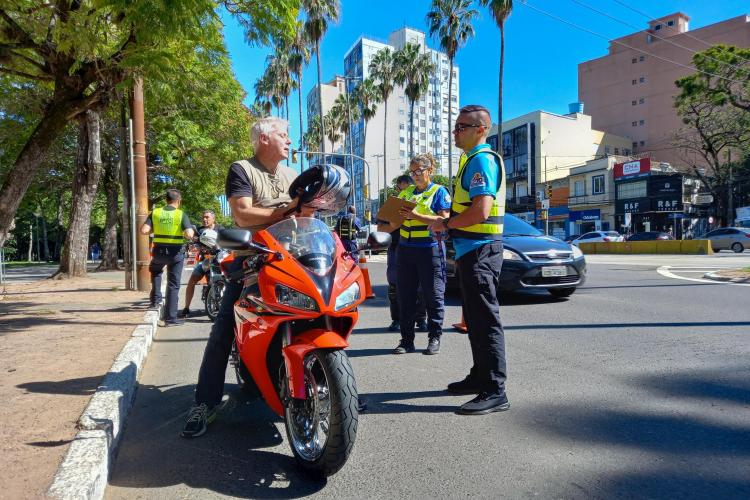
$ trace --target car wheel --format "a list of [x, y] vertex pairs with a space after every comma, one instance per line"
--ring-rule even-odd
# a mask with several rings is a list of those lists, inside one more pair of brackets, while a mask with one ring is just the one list
[[736, 253], [741, 253], [744, 251], [744, 247], [742, 243], [738, 242], [736, 242], [732, 244], [731, 249]]
[[573, 294], [576, 290], [576, 288], [552, 288], [547, 290], [553, 297], [560, 298], [568, 297]]

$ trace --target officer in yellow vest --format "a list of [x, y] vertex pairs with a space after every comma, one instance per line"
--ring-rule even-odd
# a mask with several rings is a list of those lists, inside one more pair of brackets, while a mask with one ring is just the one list
[[413, 210], [404, 209], [401, 215], [405, 218], [402, 223], [391, 223], [385, 230], [390, 231], [400, 226], [400, 236], [397, 251], [397, 293], [400, 311], [400, 323], [401, 341], [394, 351], [394, 355], [415, 352], [415, 320], [417, 313], [417, 299], [420, 287], [427, 313], [428, 345], [423, 354], [433, 355], [439, 353], [444, 311], [445, 273], [445, 253], [444, 246], [429, 229], [429, 225], [441, 216], [448, 216], [451, 203], [449, 194], [446, 188], [430, 180], [436, 169], [436, 162], [429, 153], [413, 157], [408, 171], [415, 183], [400, 192], [399, 197], [417, 203]]
[[194, 229], [187, 215], [179, 208], [181, 201], [181, 193], [175, 189], [169, 189], [166, 193], [166, 206], [154, 209], [140, 229], [141, 234], [149, 234], [153, 232], [153, 254], [149, 269], [152, 280], [152, 287], [150, 295], [151, 307], [158, 307], [162, 301], [161, 288], [162, 273], [167, 266], [168, 279], [164, 320], [164, 326], [182, 325], [182, 321], [177, 319], [178, 305], [178, 297], [185, 254], [183, 245], [186, 239], [191, 240], [194, 235]]
[[484, 106], [472, 105], [461, 108], [453, 132], [456, 145], [464, 152], [454, 182], [453, 200], [449, 218], [441, 218], [432, 224], [433, 231], [449, 231], [455, 249], [462, 300], [462, 306], [473, 356], [473, 366], [465, 380], [448, 384], [448, 391], [458, 394], [479, 394], [475, 398], [460, 407], [457, 413], [475, 415], [507, 410], [510, 406], [505, 392], [506, 368], [504, 334], [499, 315], [499, 303], [497, 291], [503, 258], [502, 236], [505, 207], [505, 173], [501, 157], [491, 150], [486, 140], [491, 124], [490, 112]]

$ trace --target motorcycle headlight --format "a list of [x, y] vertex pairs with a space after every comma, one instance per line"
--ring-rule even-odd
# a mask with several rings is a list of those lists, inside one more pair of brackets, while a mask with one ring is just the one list
[[316, 301], [309, 296], [283, 285], [277, 284], [275, 288], [276, 298], [278, 303], [284, 305], [298, 309], [313, 311], [317, 311], [318, 307]]
[[523, 260], [518, 253], [508, 249], [503, 249], [503, 260], [517, 261], [521, 261]]
[[334, 310], [337, 311], [344, 309], [350, 306], [357, 301], [360, 297], [360, 289], [357, 281], [351, 285], [342, 293], [336, 298]]
[[580, 258], [584, 255], [582, 251], [579, 247], [575, 245], [571, 245], [572, 249], [572, 254], [574, 259]]

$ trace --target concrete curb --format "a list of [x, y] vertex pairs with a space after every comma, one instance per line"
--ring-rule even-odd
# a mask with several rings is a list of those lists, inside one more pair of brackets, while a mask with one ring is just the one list
[[143, 322], [134, 329], [129, 340], [116, 358], [78, 421], [77, 426], [79, 430], [57, 472], [47, 493], [48, 497], [60, 499], [99, 499], [103, 498], [108, 479], [109, 471], [128, 414], [133, 403], [141, 370], [157, 330], [158, 312], [149, 311], [144, 314]]
[[746, 283], [750, 282], [750, 279], [746, 278], [736, 278], [718, 275], [717, 272], [710, 272], [703, 275], [704, 278], [712, 280], [721, 282], [742, 283]]

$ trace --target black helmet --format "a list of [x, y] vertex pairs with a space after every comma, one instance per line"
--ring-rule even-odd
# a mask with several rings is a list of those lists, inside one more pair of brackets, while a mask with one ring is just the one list
[[289, 190], [289, 194], [292, 198], [299, 197], [300, 206], [304, 204], [319, 211], [324, 215], [333, 215], [345, 208], [351, 189], [351, 181], [347, 172], [339, 166], [331, 164], [313, 165], [300, 174], [292, 183]]

